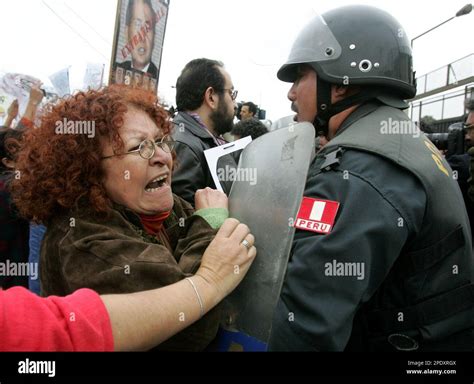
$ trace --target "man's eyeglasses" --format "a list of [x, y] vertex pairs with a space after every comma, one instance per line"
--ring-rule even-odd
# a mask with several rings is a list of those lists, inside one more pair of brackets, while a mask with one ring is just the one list
[[152, 158], [155, 153], [156, 147], [160, 147], [164, 151], [168, 153], [172, 152], [174, 148], [176, 143], [170, 135], [166, 135], [160, 139], [154, 141], [147, 139], [141, 142], [138, 147], [122, 154], [116, 154], [109, 156], [102, 157], [101, 159], [106, 159], [111, 158], [116, 156], [120, 156], [137, 153], [144, 159], [148, 160]]
[[223, 91], [228, 91], [230, 95], [232, 100], [235, 101], [237, 97], [238, 93], [238, 91], [233, 89], [223, 89]]
[[464, 122], [463, 127], [463, 129], [466, 130], [474, 129], [474, 124], [465, 124]]

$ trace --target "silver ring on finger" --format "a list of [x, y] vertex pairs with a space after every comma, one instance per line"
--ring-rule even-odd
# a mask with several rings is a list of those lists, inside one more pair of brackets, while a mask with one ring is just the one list
[[248, 249], [246, 250], [250, 250], [251, 246], [249, 242], [245, 239], [240, 243], [243, 245]]

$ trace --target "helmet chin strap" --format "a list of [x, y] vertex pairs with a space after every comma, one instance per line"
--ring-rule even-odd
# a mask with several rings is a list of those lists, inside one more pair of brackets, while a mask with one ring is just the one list
[[380, 93], [375, 89], [365, 90], [354, 95], [349, 96], [334, 104], [331, 103], [331, 94], [332, 84], [329, 83], [323, 80], [319, 77], [317, 77], [317, 114], [313, 122], [314, 128], [315, 126], [317, 136], [328, 136], [329, 122], [330, 118], [347, 109], [355, 105], [363, 103], [376, 97]]
[[331, 84], [322, 80], [318, 75], [317, 80], [317, 113], [315, 118], [313, 124], [316, 130], [316, 135], [319, 136], [323, 135], [323, 136], [327, 137], [328, 133], [328, 126], [329, 120], [333, 115], [330, 114], [331, 106]]

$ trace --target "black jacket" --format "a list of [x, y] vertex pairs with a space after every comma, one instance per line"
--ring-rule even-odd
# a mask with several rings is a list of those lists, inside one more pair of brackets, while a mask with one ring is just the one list
[[470, 167], [470, 163], [471, 159], [468, 153], [458, 155], [454, 155], [446, 159], [449, 164], [453, 170], [457, 172], [456, 177], [463, 196], [464, 201], [469, 218], [471, 226], [471, 234], [474, 238], [474, 201], [471, 200], [468, 193], [469, 187]]
[[[215, 184], [213, 180], [203, 151], [217, 146], [212, 136], [202, 127], [187, 113], [180, 112], [174, 119], [175, 127], [173, 135], [174, 139], [177, 143], [175, 148], [177, 155], [172, 181], [172, 188], [173, 192], [194, 206], [194, 197], [196, 190], [208, 187], [212, 188], [216, 188]], [[236, 162], [233, 156], [226, 156], [223, 161], [219, 161], [219, 167], [228, 165], [232, 167], [236, 167]], [[225, 193], [229, 194], [232, 183], [224, 181], [221, 184]]]
[[[336, 137], [317, 155], [310, 168], [304, 197], [340, 202], [340, 206], [332, 231], [325, 235], [301, 230], [296, 231], [286, 277], [274, 318], [270, 343], [270, 350], [393, 350], [408, 343], [409, 348], [425, 350], [472, 350], [473, 304], [473, 265], [470, 229], [461, 194], [448, 165], [422, 136], [391, 134], [380, 135], [383, 121], [401, 122], [408, 119], [402, 112], [392, 108], [369, 104], [358, 109], [344, 122]], [[351, 268], [335, 274], [332, 265]], [[331, 156], [332, 150], [339, 150], [339, 156]], [[354, 274], [356, 265], [361, 274]]]

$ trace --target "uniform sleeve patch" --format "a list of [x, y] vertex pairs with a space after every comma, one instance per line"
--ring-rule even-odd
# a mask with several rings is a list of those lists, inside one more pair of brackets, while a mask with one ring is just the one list
[[309, 231], [326, 234], [331, 233], [340, 203], [338, 202], [304, 197], [301, 204], [294, 226], [299, 229]]

